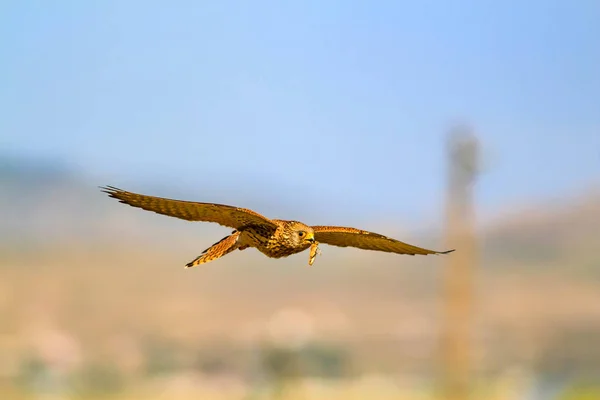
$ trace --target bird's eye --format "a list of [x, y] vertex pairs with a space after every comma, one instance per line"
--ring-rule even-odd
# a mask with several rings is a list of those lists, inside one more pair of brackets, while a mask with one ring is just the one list
[[305, 232], [304, 231], [300, 231], [299, 233], [299, 237], [303, 237], [305, 234]]

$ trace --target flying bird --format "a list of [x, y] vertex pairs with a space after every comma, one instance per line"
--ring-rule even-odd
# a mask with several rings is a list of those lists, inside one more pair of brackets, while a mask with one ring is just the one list
[[312, 265], [319, 251], [318, 247], [319, 243], [342, 247], [354, 247], [362, 249], [410, 255], [447, 254], [455, 250], [439, 252], [418, 247], [375, 233], [348, 227], [332, 226], [309, 226], [298, 221], [270, 219], [252, 210], [222, 204], [187, 201], [157, 197], [129, 192], [112, 186], [100, 187], [103, 192], [125, 204], [157, 213], [190, 221], [212, 222], [234, 229], [232, 233], [205, 250], [194, 260], [186, 264], [187, 268], [210, 262], [226, 255], [237, 249], [242, 251], [252, 246], [269, 258], [283, 258], [310, 248], [309, 265]]

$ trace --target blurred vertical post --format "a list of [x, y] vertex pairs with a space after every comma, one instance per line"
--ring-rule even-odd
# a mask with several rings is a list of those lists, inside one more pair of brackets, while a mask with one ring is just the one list
[[447, 143], [448, 163], [447, 214], [446, 240], [449, 247], [457, 250], [445, 258], [444, 295], [443, 299], [444, 309], [444, 320], [442, 342], [443, 378], [442, 384], [443, 396], [446, 400], [465, 400], [469, 398], [471, 389], [470, 381], [471, 369], [471, 318], [472, 314], [473, 278], [475, 266], [475, 244], [473, 194], [472, 189], [479, 171], [479, 143], [471, 130], [465, 127], [457, 127], [450, 132]]

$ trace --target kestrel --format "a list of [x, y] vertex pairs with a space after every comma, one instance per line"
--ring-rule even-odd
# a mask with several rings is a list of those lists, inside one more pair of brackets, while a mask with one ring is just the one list
[[439, 252], [418, 247], [375, 233], [348, 227], [330, 226], [312, 226], [296, 221], [269, 219], [251, 210], [227, 205], [168, 199], [129, 192], [111, 186], [101, 187], [103, 192], [125, 204], [161, 214], [190, 221], [200, 221], [217, 223], [234, 229], [232, 233], [211, 246], [198, 257], [184, 266], [188, 268], [215, 260], [237, 249], [243, 250], [253, 246], [269, 258], [283, 258], [310, 248], [309, 265], [312, 265], [316, 256], [319, 252], [318, 245], [322, 243], [342, 247], [348, 247], [410, 255], [446, 254], [455, 250]]

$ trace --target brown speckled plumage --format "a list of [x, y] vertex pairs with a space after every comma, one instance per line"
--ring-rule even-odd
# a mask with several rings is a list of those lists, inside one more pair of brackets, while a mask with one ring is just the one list
[[209, 262], [221, 257], [237, 249], [242, 250], [252, 246], [270, 258], [283, 258], [310, 248], [309, 265], [312, 265], [316, 256], [319, 252], [318, 245], [322, 243], [342, 247], [354, 247], [362, 249], [412, 255], [446, 254], [455, 250], [440, 252], [418, 247], [375, 233], [347, 227], [327, 226], [309, 226], [297, 221], [269, 219], [251, 210], [226, 205], [176, 200], [144, 195], [126, 191], [110, 186], [100, 188], [103, 192], [125, 204], [161, 214], [191, 221], [212, 222], [235, 229], [232, 233], [207, 249], [198, 257], [185, 266], [190, 267]]

